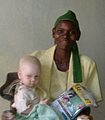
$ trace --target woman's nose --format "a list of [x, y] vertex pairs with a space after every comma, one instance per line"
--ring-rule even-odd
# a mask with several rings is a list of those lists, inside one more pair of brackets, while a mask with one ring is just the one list
[[62, 36], [65, 38], [68, 38], [69, 37], [69, 33], [68, 32], [64, 32], [66, 33]]
[[63, 35], [63, 38], [67, 38], [67, 35]]

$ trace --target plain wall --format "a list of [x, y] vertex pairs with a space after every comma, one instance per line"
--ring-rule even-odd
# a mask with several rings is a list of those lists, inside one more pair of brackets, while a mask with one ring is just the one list
[[[103, 98], [105, 98], [105, 86], [105, 81], [104, 83], [105, 75], [105, 22], [104, 24], [105, 16], [105, 0], [0, 0], [0, 86], [5, 82], [6, 78], [6, 76], [8, 72], [17, 71], [18, 61], [21, 56], [25, 54], [33, 52], [33, 51], [39, 49], [46, 49], [52, 46], [53, 44], [53, 40], [51, 36], [51, 31], [54, 23], [56, 19], [59, 15], [61, 15], [70, 9], [74, 11], [76, 14], [79, 21], [82, 34], [79, 43], [79, 47], [82, 54], [86, 54], [92, 58], [96, 61], [99, 73], [99, 77], [102, 90]], [[100, 107], [92, 109], [95, 120], [103, 120], [105, 117], [105, 104], [104, 99], [100, 104], [99, 102], [99, 106]], [[9, 102], [5, 100], [0, 97], [0, 116], [2, 112], [2, 111], [8, 109], [9, 109]]]

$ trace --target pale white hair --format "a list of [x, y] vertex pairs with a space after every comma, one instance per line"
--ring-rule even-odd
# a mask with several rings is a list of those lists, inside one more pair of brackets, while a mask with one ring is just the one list
[[21, 66], [25, 63], [31, 63], [36, 65], [40, 68], [38, 69], [41, 69], [41, 65], [39, 59], [34, 56], [28, 55], [26, 55], [22, 57], [19, 61], [19, 68], [21, 68]]

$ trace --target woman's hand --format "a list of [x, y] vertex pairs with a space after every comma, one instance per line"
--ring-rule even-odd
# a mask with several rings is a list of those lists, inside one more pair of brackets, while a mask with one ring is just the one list
[[76, 120], [93, 120], [93, 117], [89, 115], [82, 115], [78, 116]]

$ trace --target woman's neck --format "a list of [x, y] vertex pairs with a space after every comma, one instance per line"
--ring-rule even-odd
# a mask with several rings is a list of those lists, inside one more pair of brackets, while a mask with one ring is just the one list
[[60, 71], [64, 71], [64, 72], [68, 70], [69, 68], [69, 64], [71, 52], [70, 50], [64, 50], [56, 48], [54, 55], [54, 60], [57, 66], [57, 67]]
[[65, 49], [60, 49], [56, 47], [54, 55], [54, 58], [61, 61], [62, 60], [69, 59], [71, 54], [71, 50], [70, 49], [64, 50]]

